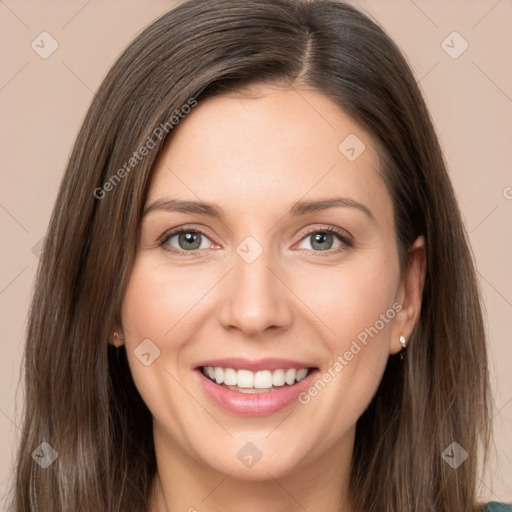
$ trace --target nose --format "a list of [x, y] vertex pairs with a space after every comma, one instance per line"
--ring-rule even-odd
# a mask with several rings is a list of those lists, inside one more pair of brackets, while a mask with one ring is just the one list
[[255, 261], [249, 263], [235, 253], [233, 268], [226, 277], [222, 292], [223, 296], [219, 311], [219, 321], [224, 328], [230, 330], [238, 330], [247, 337], [255, 337], [267, 331], [275, 331], [288, 328], [291, 324], [292, 318], [292, 306], [290, 299], [293, 295], [286, 283], [286, 278], [284, 274], [266, 252], [265, 250]]

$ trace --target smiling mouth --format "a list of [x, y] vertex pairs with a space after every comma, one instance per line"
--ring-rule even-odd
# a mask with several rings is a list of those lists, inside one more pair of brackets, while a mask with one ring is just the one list
[[232, 391], [249, 394], [269, 393], [292, 387], [305, 378], [318, 368], [313, 367], [296, 369], [292, 368], [284, 369], [251, 371], [246, 369], [238, 369], [206, 366], [199, 368], [203, 375], [208, 379], [218, 385]]

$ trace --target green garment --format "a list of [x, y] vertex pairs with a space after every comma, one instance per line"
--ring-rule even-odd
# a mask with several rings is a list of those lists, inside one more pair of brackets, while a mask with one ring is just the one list
[[508, 504], [496, 502], [488, 502], [484, 507], [482, 511], [483, 512], [512, 512], [512, 504]]

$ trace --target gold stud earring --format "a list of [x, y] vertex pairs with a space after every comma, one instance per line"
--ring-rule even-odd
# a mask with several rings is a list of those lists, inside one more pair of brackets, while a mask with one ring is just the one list
[[123, 345], [124, 339], [123, 335], [116, 332], [114, 332], [114, 341], [111, 343], [117, 348], [118, 348]]
[[406, 339], [402, 334], [399, 339], [402, 346], [402, 350], [400, 352], [400, 359], [403, 360], [404, 358], [404, 354], [403, 354], [407, 346], [407, 341]]

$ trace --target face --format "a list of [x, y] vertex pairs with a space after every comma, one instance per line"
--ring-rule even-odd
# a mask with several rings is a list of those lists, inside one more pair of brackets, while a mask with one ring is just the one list
[[122, 327], [130, 368], [137, 388], [153, 416], [156, 449], [204, 471], [214, 470], [247, 479], [276, 478], [350, 453], [357, 420], [368, 405], [379, 385], [389, 354], [400, 351], [399, 335], [411, 333], [411, 308], [405, 305], [408, 278], [400, 274], [391, 198], [379, 171], [378, 157], [369, 135], [322, 93], [310, 90], [261, 86], [249, 95], [235, 94], [205, 99], [181, 122], [152, 172], [136, 259], [122, 305]]

